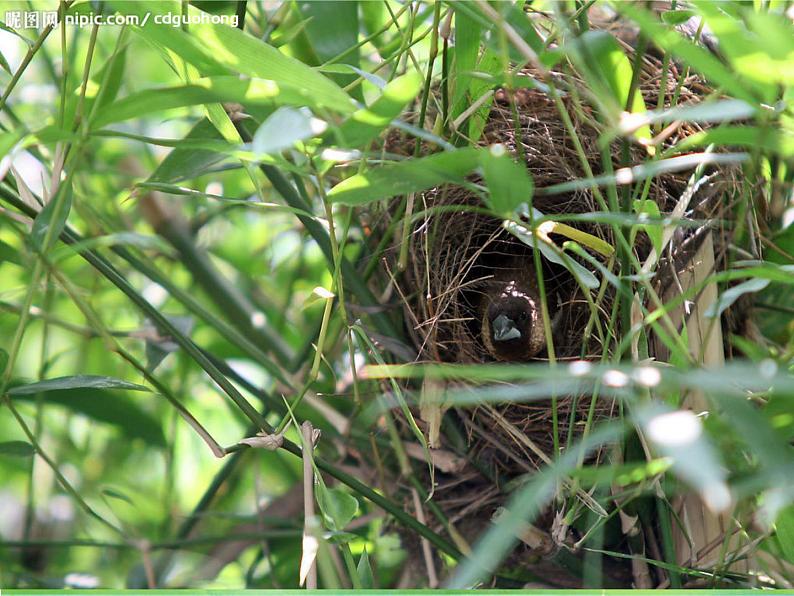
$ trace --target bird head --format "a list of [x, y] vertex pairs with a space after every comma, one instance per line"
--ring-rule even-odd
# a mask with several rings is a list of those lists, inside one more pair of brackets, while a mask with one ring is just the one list
[[501, 360], [523, 360], [537, 352], [539, 348], [535, 348], [537, 332], [533, 327], [538, 323], [535, 305], [524, 296], [504, 296], [497, 300], [491, 302], [487, 309], [483, 323], [484, 340], [485, 344], [495, 357]]

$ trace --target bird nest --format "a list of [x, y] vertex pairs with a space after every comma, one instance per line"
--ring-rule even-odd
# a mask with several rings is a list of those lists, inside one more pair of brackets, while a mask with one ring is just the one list
[[[524, 260], [529, 268], [537, 265], [531, 248], [504, 228], [501, 222], [482, 209], [482, 200], [469, 186], [445, 185], [415, 195], [407, 248], [398, 243], [387, 253], [390, 283], [394, 283], [403, 305], [407, 330], [418, 352], [418, 362], [485, 363], [495, 360], [483, 340], [480, 302], [488, 283], [506, 263]], [[467, 410], [453, 408], [451, 423], [469, 444], [465, 456], [470, 465], [449, 474], [437, 471], [434, 499], [453, 523], [475, 523], [481, 530], [504, 500], [510, 480], [532, 472], [554, 458], [554, 444], [565, 446], [596, 419], [614, 415], [612, 400], [587, 396], [563, 396], [553, 402], [486, 404]], [[497, 91], [478, 146], [502, 145], [516, 161], [525, 165], [538, 189], [588, 177], [575, 143], [554, 102], [540, 87]], [[565, 267], [540, 259], [549, 316], [555, 317], [554, 358], [597, 360], [615, 350], [620, 337], [619, 323], [613, 315], [614, 289], [607, 284], [593, 290], [583, 289]], [[699, 103], [710, 91], [696, 75], [682, 75], [673, 62], [664, 78], [661, 61], [645, 55], [638, 87], [647, 106], [670, 106], [674, 96], [678, 105]], [[571, 70], [554, 73], [556, 87], [564, 91], [560, 97], [594, 177], [603, 174], [601, 136], [590, 106], [573, 98], [586, 98], [585, 85]], [[715, 222], [718, 209], [731, 209], [726, 192], [738, 185], [735, 172], [728, 168], [701, 186], [685, 217]], [[704, 224], [699, 233], [695, 227], [680, 228], [659, 261], [654, 283], [660, 294], [707, 231], [714, 227]], [[555, 195], [536, 193], [532, 206], [545, 215], [604, 213], [590, 187]], [[647, 197], [657, 205], [662, 215], [670, 214], [687, 189], [691, 172], [658, 175], [650, 180]], [[657, 147], [658, 152], [701, 130], [697, 124], [679, 124]], [[613, 228], [605, 223], [570, 224], [614, 246]], [[383, 229], [401, 229], [404, 216], [401, 201], [388, 206]], [[413, 144], [393, 132], [387, 140], [387, 152], [413, 154]], [[640, 263], [649, 255], [651, 241], [640, 232], [632, 247]], [[610, 144], [613, 170], [628, 164], [620, 140]], [[724, 263], [727, 231], [715, 234], [716, 267]], [[635, 143], [629, 148], [629, 166], [648, 160], [647, 149]], [[401, 275], [395, 275], [401, 250], [408, 252]], [[605, 257], [591, 253], [613, 272], [617, 267]], [[442, 432], [433, 446], [451, 448]], [[593, 264], [571, 254], [571, 258], [592, 271]], [[547, 532], [554, 521], [548, 514], [541, 524]], [[537, 72], [528, 68], [523, 74], [540, 82]], [[547, 350], [540, 351], [533, 360], [550, 359]], [[667, 82], [662, 102], [658, 102], [663, 78]], [[560, 245], [565, 239], [552, 234], [550, 239]], [[482, 182], [473, 176], [469, 181], [475, 186]]]

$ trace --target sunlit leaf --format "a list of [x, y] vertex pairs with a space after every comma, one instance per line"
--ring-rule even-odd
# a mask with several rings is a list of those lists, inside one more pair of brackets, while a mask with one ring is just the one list
[[731, 505], [731, 496], [726, 483], [726, 473], [718, 452], [705, 434], [701, 420], [690, 410], [674, 410], [659, 403], [640, 407], [635, 413], [643, 425], [645, 435], [659, 452], [672, 460], [672, 471], [697, 490], [708, 507], [715, 512], [725, 511]]
[[93, 122], [94, 128], [100, 128], [113, 123], [140, 117], [175, 108], [223, 102], [236, 102], [246, 105], [278, 105], [311, 106], [316, 105], [308, 91], [302, 87], [297, 88], [270, 80], [260, 79], [242, 79], [232, 76], [216, 76], [196, 79], [185, 85], [148, 89], [133, 94], [116, 101], [102, 108]]
[[394, 120], [398, 117], [407, 104], [415, 98], [421, 87], [421, 77], [417, 74], [412, 72], [396, 79], [387, 84], [381, 95], [370, 105], [355, 112], [335, 131], [331, 131], [325, 135], [330, 139], [337, 135], [344, 147], [363, 147], [372, 140]]
[[336, 185], [328, 194], [329, 199], [333, 202], [351, 205], [364, 204], [378, 200], [420, 191], [446, 183], [462, 182], [465, 176], [478, 166], [480, 152], [472, 147], [454, 151], [449, 151], [422, 158], [408, 160], [390, 165], [372, 169], [367, 172], [353, 176]]
[[255, 133], [251, 145], [252, 151], [257, 154], [266, 154], [277, 153], [292, 146], [298, 141], [307, 139], [322, 133], [325, 128], [325, 123], [315, 118], [308, 110], [283, 107], [278, 109], [265, 120]]
[[179, 2], [162, 0], [143, 3], [118, 0], [112, 3], [113, 7], [125, 14], [136, 14], [143, 23], [146, 17], [146, 25], [135, 28], [144, 38], [160, 46], [167, 48], [198, 68], [203, 76], [239, 73], [250, 77], [271, 80], [277, 84], [299, 89], [303, 88], [310, 97], [313, 105], [322, 106], [343, 112], [352, 112], [355, 106], [349, 96], [334, 83], [312, 68], [237, 28], [219, 23], [201, 22], [202, 11], [187, 4], [188, 14], [197, 21], [191, 24], [187, 32], [179, 28], [167, 27], [155, 23], [155, 15], [172, 14], [181, 14], [182, 6]]

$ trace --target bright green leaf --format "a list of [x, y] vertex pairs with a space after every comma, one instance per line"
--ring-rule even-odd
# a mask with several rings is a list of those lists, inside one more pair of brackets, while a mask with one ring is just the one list
[[[631, 101], [631, 105], [627, 107], [633, 76], [633, 66], [614, 37], [605, 31], [589, 31], [578, 37], [574, 46], [578, 53], [582, 66], [586, 66], [585, 72], [591, 75], [591, 83], [597, 88], [605, 81], [613, 99], [613, 108], [621, 112], [626, 110], [634, 114], [644, 113], [646, 109], [643, 98], [638, 89], [634, 90]], [[633, 136], [641, 141], [647, 141], [651, 139], [651, 131], [649, 125], [644, 125], [633, 131]], [[653, 154], [652, 147], [648, 147], [649, 153]]]
[[449, 151], [422, 158], [407, 160], [352, 176], [335, 186], [327, 195], [332, 202], [352, 205], [369, 203], [378, 200], [420, 191], [446, 183], [461, 183], [467, 174], [476, 168], [479, 162], [480, 151], [473, 148]]
[[794, 507], [789, 507], [780, 513], [775, 521], [775, 535], [786, 559], [789, 563], [794, 563]]
[[453, 120], [469, 107], [473, 98], [469, 92], [473, 80], [472, 73], [475, 69], [480, 48], [480, 40], [482, 32], [482, 27], [479, 21], [471, 16], [468, 12], [455, 8], [455, 28], [454, 63], [452, 76], [449, 81], [455, 84], [452, 96], [450, 116]]
[[685, 61], [687, 65], [707, 78], [714, 84], [720, 86], [727, 92], [751, 103], [755, 103], [754, 93], [741, 83], [737, 76], [715, 56], [705, 48], [699, 46], [673, 29], [658, 22], [650, 12], [633, 3], [625, 2], [616, 5], [616, 9], [635, 22], [646, 35], [657, 45], [664, 50]]
[[[355, 148], [364, 147], [387, 127], [417, 95], [421, 87], [421, 78], [415, 71], [389, 82], [379, 98], [373, 101], [371, 105], [357, 111], [339, 127], [337, 134], [345, 147]], [[325, 137], [331, 137], [330, 133]]]
[[490, 205], [493, 210], [504, 217], [510, 217], [516, 208], [523, 203], [529, 203], [533, 195], [534, 185], [531, 176], [525, 167], [515, 162], [502, 145], [493, 145], [489, 151], [481, 153], [481, 164], [490, 195]]
[[144, 116], [170, 109], [196, 105], [224, 102], [238, 102], [244, 105], [317, 105], [305, 89], [297, 88], [263, 79], [243, 79], [231, 76], [217, 76], [197, 79], [187, 85], [149, 89], [132, 94], [102, 108], [93, 122], [94, 128], [100, 128], [113, 123]]
[[[650, 224], [640, 224], [632, 227], [631, 242], [633, 245], [635, 233], [639, 230], [644, 231], [651, 240], [653, 248], [659, 253], [662, 249], [663, 226], [660, 223]], [[657, 218], [661, 217], [660, 211], [655, 201], [648, 199], [642, 200], [633, 200], [633, 206], [634, 212], [638, 214], [640, 218], [646, 217]]]
[[358, 511], [359, 505], [357, 499], [343, 490], [338, 488], [326, 488], [318, 484], [317, 491], [317, 497], [318, 503], [328, 525], [332, 530], [341, 531], [348, 525]]
[[101, 494], [108, 497], [118, 500], [122, 501], [130, 505], [135, 505], [132, 499], [122, 492], [114, 488], [106, 487], [101, 490]]
[[[147, 17], [147, 25], [135, 28], [144, 38], [158, 45], [169, 49], [198, 68], [203, 76], [208, 76], [236, 72], [252, 78], [272, 80], [278, 85], [298, 89], [304, 89], [314, 106], [323, 106], [341, 112], [352, 112], [355, 107], [350, 97], [333, 82], [312, 68], [241, 30], [224, 24], [207, 22], [191, 24], [188, 31], [156, 24], [154, 15], [171, 14], [181, 14], [183, 4], [175, 1], [163, 1], [142, 3], [118, 0], [111, 4], [122, 13], [139, 15], [141, 22]], [[189, 16], [199, 20], [204, 12], [187, 4]]]
[[[86, 388], [49, 390], [44, 393], [45, 404], [65, 407], [90, 419], [116, 426], [128, 439], [140, 439], [149, 444], [158, 447], [164, 446], [166, 442], [160, 421], [155, 417], [142, 409], [132, 400], [121, 394], [104, 389]], [[18, 394], [13, 397], [15, 401], [32, 401], [36, 396], [29, 394]]]
[[[181, 143], [161, 162], [153, 174], [149, 177], [149, 182], [175, 182], [193, 178], [205, 174], [209, 168], [224, 159], [224, 155], [202, 148], [190, 148]], [[184, 139], [188, 141], [195, 139], [207, 139], [221, 141], [222, 137], [215, 127], [206, 119], [201, 119]]]

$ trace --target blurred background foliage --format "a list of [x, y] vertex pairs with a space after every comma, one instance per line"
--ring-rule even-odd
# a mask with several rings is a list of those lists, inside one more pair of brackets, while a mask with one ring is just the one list
[[[621, 485], [635, 491], [640, 506], [691, 487], [724, 510], [727, 490], [739, 532], [751, 546], [738, 556], [753, 559], [748, 571], [731, 573], [725, 560], [705, 570], [682, 564], [669, 552], [646, 554], [660, 582], [675, 586], [690, 581], [791, 587], [794, 552], [792, 317], [794, 222], [794, 28], [790, 1], [662, 3], [346, 1], [304, 2], [7, 2], [0, 38], [0, 372], [0, 586], [297, 588], [307, 533], [320, 538], [316, 562], [322, 587], [470, 586], [490, 579], [511, 550], [516, 532], [571, 476], [584, 487]], [[620, 444], [639, 427], [653, 437], [653, 425], [680, 406], [676, 397], [693, 388], [710, 393], [717, 414], [705, 420], [706, 433], [682, 444], [658, 440], [652, 460], [591, 466], [577, 449], [566, 450], [557, 464], [509, 489], [512, 513], [468, 546], [434, 509], [423, 449], [407, 460], [397, 429], [410, 441], [408, 404], [415, 405], [425, 375], [464, 380], [475, 389], [449, 397], [460, 405], [530, 399], [569, 390], [574, 369], [545, 366], [391, 369], [364, 367], [410, 361], [413, 354], [399, 302], [372, 282], [383, 274], [379, 231], [370, 227], [371, 202], [417, 192], [485, 168], [484, 207], [501, 218], [518, 220], [531, 191], [494, 161], [444, 124], [427, 127], [413, 113], [428, 102], [459, 117], [482, 94], [512, 82], [516, 65], [577, 65], [592, 7], [636, 27], [642, 43], [701, 76], [714, 88], [709, 112], [670, 116], [718, 125], [647, 162], [652, 176], [678, 154], [726, 152], [745, 169], [746, 183], [728, 225], [748, 228], [740, 238], [758, 250], [735, 247], [731, 273], [712, 278], [724, 292], [741, 280], [755, 334], [730, 339], [746, 360], [706, 373], [682, 359], [650, 375], [637, 361], [608, 362], [583, 372], [575, 388], [616, 395], [628, 414], [593, 430], [581, 448]], [[627, 137], [620, 101], [632, 84], [608, 43], [586, 84], [600, 107], [603, 138]], [[25, 26], [25, 14], [57, 11], [64, 15], [222, 15], [239, 23], [168, 25]], [[325, 480], [315, 485], [322, 530], [305, 530], [299, 424], [306, 420], [322, 431], [315, 461]], [[395, 128], [419, 145], [443, 149], [448, 158], [428, 164], [418, 155], [391, 166], [382, 141]], [[239, 440], [276, 429], [287, 433], [281, 449], [250, 449]], [[607, 586], [598, 556], [577, 572], [585, 586]], [[507, 564], [497, 585], [516, 587], [531, 579]], [[439, 558], [438, 579], [423, 566], [419, 537]], [[694, 17], [709, 37], [687, 36], [675, 27]], [[632, 291], [642, 285], [624, 269], [617, 284]], [[648, 404], [651, 393], [667, 404], [661, 412]], [[597, 79], [611, 68], [618, 74], [606, 86]], [[663, 221], [651, 217], [647, 235], [660, 231]], [[384, 395], [400, 402], [391, 409], [378, 400]], [[411, 490], [424, 505], [419, 521]], [[613, 500], [604, 490], [596, 495], [605, 506]], [[615, 177], [598, 183], [615, 190]]]

